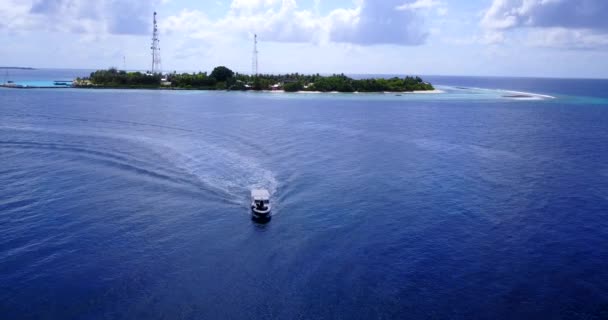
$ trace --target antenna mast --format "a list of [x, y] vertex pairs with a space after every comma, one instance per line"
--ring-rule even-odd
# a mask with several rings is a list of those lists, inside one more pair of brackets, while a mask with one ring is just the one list
[[152, 64], [151, 73], [158, 73], [162, 72], [161, 69], [160, 40], [159, 39], [157, 20], [156, 21], [157, 12], [154, 12], [153, 19], [153, 33], [151, 51], [152, 49]]
[[252, 67], [252, 74], [255, 76], [259, 75], [258, 74], [258, 52], [257, 45], [258, 41], [257, 38], [257, 34], [255, 34], [254, 37], [254, 46], [253, 50]]

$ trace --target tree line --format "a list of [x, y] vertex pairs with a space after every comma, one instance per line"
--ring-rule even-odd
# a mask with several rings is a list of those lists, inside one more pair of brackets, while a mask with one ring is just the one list
[[166, 87], [182, 89], [213, 90], [263, 90], [280, 89], [290, 92], [304, 91], [339, 92], [405, 92], [434, 90], [434, 87], [417, 76], [413, 77], [409, 76], [403, 78], [395, 77], [387, 79], [382, 78], [354, 79], [343, 74], [327, 76], [323, 76], [319, 74], [306, 75], [297, 73], [278, 75], [265, 74], [249, 75], [236, 73], [224, 66], [215, 68], [210, 74], [206, 72], [190, 73], [180, 73], [174, 72], [167, 75], [136, 72], [128, 72], [111, 68], [107, 70], [99, 70], [92, 73], [89, 78], [77, 79], [76, 86], [139, 88], [155, 88]]

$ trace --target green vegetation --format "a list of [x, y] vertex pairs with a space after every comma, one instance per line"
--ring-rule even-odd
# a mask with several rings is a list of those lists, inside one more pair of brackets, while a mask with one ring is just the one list
[[213, 90], [216, 88], [217, 80], [208, 75], [205, 71], [203, 74], [202, 72], [190, 74], [186, 73], [178, 75], [176, 74], [172, 74], [168, 76], [168, 80], [170, 79], [173, 87], [188, 89], [192, 89]]
[[287, 92], [296, 92], [304, 90], [304, 86], [301, 82], [297, 81], [299, 82], [295, 82], [285, 83], [283, 86], [283, 90]]
[[432, 85], [423, 81], [420, 77], [366, 79], [356, 80], [343, 74], [330, 76], [293, 74], [277, 75], [260, 75], [254, 76], [235, 73], [224, 65], [216, 68], [209, 74], [205, 72], [193, 73], [183, 73], [179, 74], [175, 72], [167, 75], [120, 71], [114, 68], [93, 72], [89, 78], [76, 80], [75, 87], [146, 88], [192, 89], [201, 90], [284, 90], [288, 92], [309, 91], [332, 92], [406, 92], [435, 90]]
[[222, 66], [218, 67], [216, 67], [212, 72], [210, 76], [215, 79], [219, 82], [225, 82], [232, 78], [234, 76], [234, 72], [226, 67]]
[[130, 72], [120, 71], [114, 68], [111, 68], [107, 70], [99, 70], [92, 73], [88, 79], [82, 79], [78, 78], [73, 84], [77, 87], [99, 87], [122, 88], [159, 88], [161, 81], [161, 74], [146, 74], [139, 72]]

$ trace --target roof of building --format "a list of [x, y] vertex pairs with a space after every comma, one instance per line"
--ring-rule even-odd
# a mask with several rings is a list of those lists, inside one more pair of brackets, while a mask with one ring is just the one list
[[254, 200], [269, 200], [270, 196], [269, 192], [266, 190], [261, 189], [251, 190], [251, 195]]

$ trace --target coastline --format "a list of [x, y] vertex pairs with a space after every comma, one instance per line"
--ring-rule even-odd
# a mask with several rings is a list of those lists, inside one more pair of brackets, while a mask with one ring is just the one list
[[516, 100], [537, 100], [554, 99], [557, 97], [553, 96], [544, 94], [529, 92], [513, 90], [496, 88], [491, 88], [469, 87], [454, 87], [458, 89], [468, 90], [470, 89], [484, 91], [490, 91], [499, 92], [503, 94], [502, 98], [508, 98]]
[[404, 92], [402, 93], [409, 94], [440, 94], [445, 93], [445, 91], [438, 89], [433, 89], [435, 90], [419, 91], [419, 90], [408, 92]]
[[445, 93], [445, 91], [436, 89], [435, 90], [419, 91], [421, 90], [413, 91], [394, 91], [396, 92], [389, 91], [367, 92], [347, 92], [331, 91], [327, 92], [319, 91], [307, 91], [287, 92], [284, 90], [264, 90], [256, 91], [254, 92], [273, 93], [278, 93], [301, 94], [399, 94], [397, 95], [404, 94], [438, 94]]
[[510, 96], [503, 96], [507, 98], [512, 98], [520, 100], [529, 100], [556, 99], [556, 97], [549, 95], [540, 94], [528, 92], [518, 91], [509, 90], [505, 90], [497, 89], [504, 92], [508, 94], [510, 94]]
[[358, 92], [320, 91], [304, 91], [288, 92], [284, 90], [213, 90], [191, 89], [164, 87], [118, 87], [96, 86], [26, 86], [15, 84], [0, 84], [0, 88], [13, 89], [82, 89], [105, 90], [151, 90], [174, 91], [204, 91], [227, 92], [249, 92], [293, 94], [395, 94], [399, 95], [404, 94], [441, 94], [446, 92], [438, 89], [433, 90], [399, 91]]
[[0, 66], [0, 70], [28, 70], [32, 71], [37, 70], [37, 69], [29, 67], [8, 67]]
[[411, 76], [384, 78], [355, 79], [342, 74], [325, 75], [313, 74], [308, 75], [295, 73], [291, 74], [242, 74], [234, 71], [224, 66], [217, 66], [211, 72], [185, 73], [157, 73], [129, 72], [112, 68], [92, 72], [89, 77], [75, 79], [73, 84], [77, 87], [89, 87], [134, 88], [145, 87], [161, 89], [214, 90], [281, 92], [291, 93], [308, 91], [313, 92], [318, 91], [332, 93], [336, 91], [347, 93], [361, 92], [380, 93], [387, 91], [398, 94], [407, 92], [428, 91], [434, 91], [432, 84], [425, 81], [419, 76]]
[[[119, 87], [97, 86], [22, 86], [14, 84], [0, 84], [0, 89], [17, 89], [21, 90], [50, 89], [73, 89], [80, 90], [84, 89], [97, 90], [118, 90], [133, 91], [140, 90], [153, 91], [157, 90], [164, 91], [184, 91], [207, 92], [221, 92], [252, 93], [279, 94], [310, 95], [334, 95], [338, 94], [347, 95], [392, 95], [396, 96], [407, 95], [432, 95], [445, 94], [447, 91], [440, 89], [429, 90], [401, 91], [356, 92], [322, 91], [300, 91], [290, 92], [283, 90], [217, 90], [191, 89], [171, 87]], [[557, 99], [554, 96], [529, 92], [503, 89], [499, 89], [477, 88], [471, 87], [466, 89], [472, 89], [486, 91], [494, 91], [500, 93], [502, 98], [522, 101], [529, 100], [548, 100]]]

